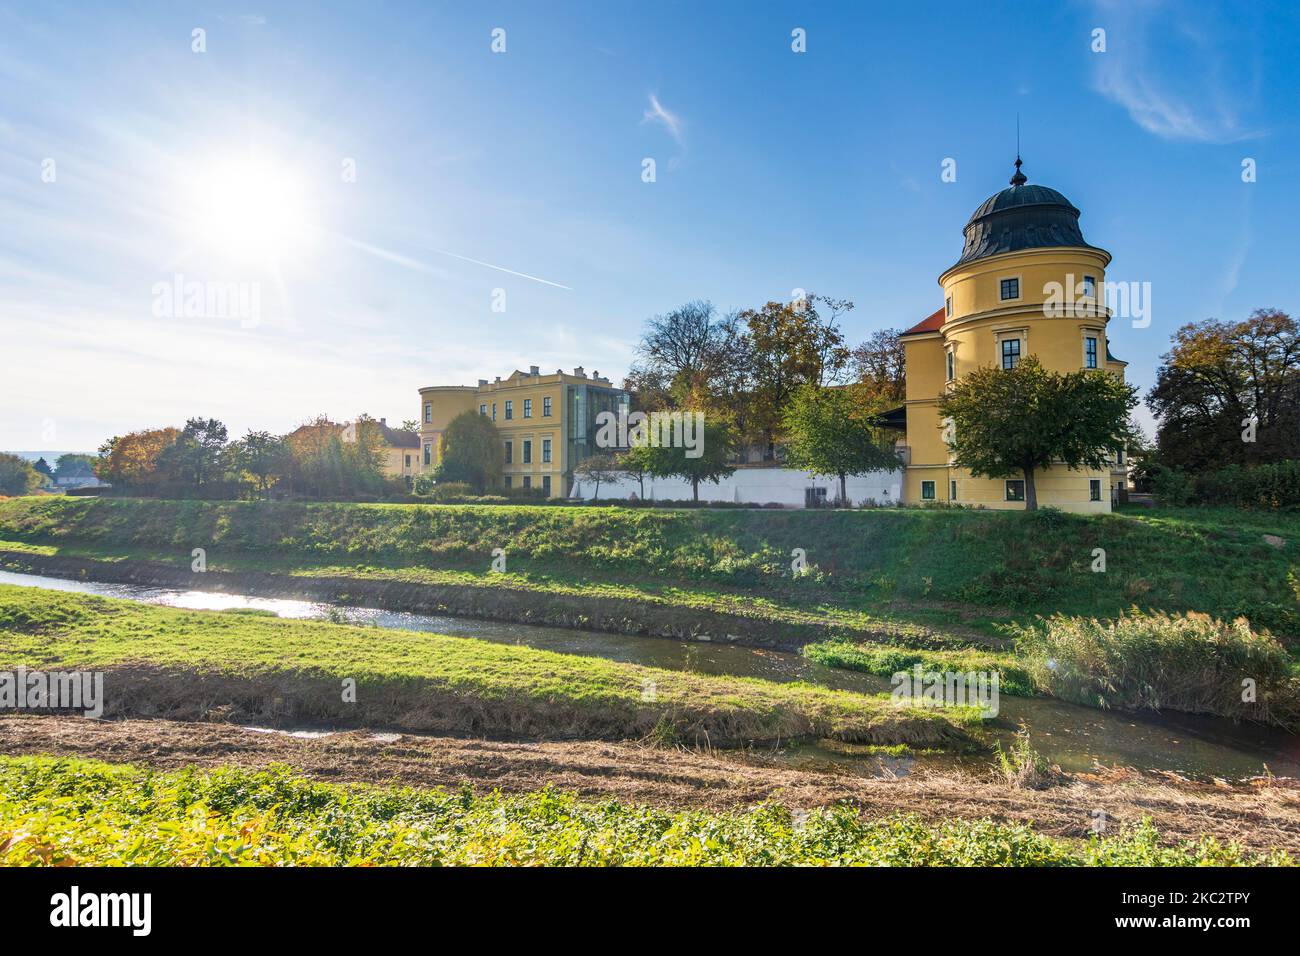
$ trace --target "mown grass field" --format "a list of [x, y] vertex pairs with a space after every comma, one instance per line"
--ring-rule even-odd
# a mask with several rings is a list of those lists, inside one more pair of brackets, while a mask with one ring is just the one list
[[1167, 847], [1150, 824], [1127, 828], [1121, 834], [1071, 842], [1044, 836], [1027, 827], [988, 820], [929, 823], [909, 814], [868, 821], [848, 806], [819, 810], [798, 817], [777, 804], [735, 813], [655, 809], [612, 802], [588, 803], [549, 789], [520, 797], [319, 784], [297, 778], [287, 769], [158, 772], [91, 761], [0, 757], [0, 865], [58, 866], [63, 865], [394, 865], [737, 866], [849, 865], [936, 866], [1120, 866], [1289, 865], [1293, 861], [1283, 852], [1257, 854], [1208, 838]]
[[[0, 586], [0, 668], [105, 671], [106, 716], [132, 715], [249, 720], [312, 721], [424, 731], [553, 738], [620, 739], [650, 737], [666, 741], [721, 745], [821, 737], [876, 744], [967, 747], [980, 722], [976, 712], [961, 708], [925, 711], [898, 707], [889, 699], [799, 684], [780, 684], [756, 679], [706, 676], [443, 635], [214, 612], [193, 612], [35, 588]], [[344, 699], [343, 681], [355, 681], [355, 702]]]
[[[812, 614], [849, 629], [887, 622], [901, 631], [927, 625], [993, 638], [1000, 624], [1053, 613], [1114, 617], [1130, 606], [1175, 612], [1196, 611], [1227, 619], [1241, 616], [1286, 638], [1300, 635], [1296, 556], [1300, 541], [1300, 515], [1223, 509], [1131, 510], [1104, 516], [941, 509], [885, 509], [869, 511], [680, 510], [502, 506], [239, 503], [35, 497], [0, 500], [0, 549], [25, 547], [109, 559], [134, 558], [188, 566], [193, 547], [206, 549], [209, 569], [258, 569], [534, 589], [542, 592], [618, 596], [791, 619]], [[795, 579], [790, 556], [796, 547], [805, 550], [811, 573]], [[493, 548], [507, 551], [508, 574], [489, 573]], [[1091, 571], [1097, 547], [1106, 551], [1106, 572]], [[1281, 548], [1265, 542], [1265, 533], [1284, 539]]]

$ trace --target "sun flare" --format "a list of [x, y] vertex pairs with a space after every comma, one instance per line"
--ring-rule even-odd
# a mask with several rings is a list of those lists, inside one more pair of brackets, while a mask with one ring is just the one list
[[202, 168], [189, 185], [190, 224], [196, 244], [215, 255], [272, 265], [298, 257], [306, 251], [312, 237], [311, 211], [299, 178], [282, 164], [258, 157], [221, 161]]

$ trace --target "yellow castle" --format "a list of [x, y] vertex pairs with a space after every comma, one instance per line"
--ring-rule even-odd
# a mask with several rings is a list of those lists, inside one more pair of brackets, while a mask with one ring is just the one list
[[[902, 335], [906, 362], [904, 477], [901, 499], [908, 503], [947, 502], [1005, 509], [1025, 508], [1024, 477], [978, 478], [952, 464], [938, 412], [938, 400], [944, 390], [974, 368], [990, 365], [1011, 368], [1032, 354], [1049, 370], [1063, 373], [1085, 368], [1103, 368], [1122, 378], [1126, 364], [1110, 355], [1106, 332], [1110, 316], [1105, 297], [1105, 273], [1111, 254], [1084, 241], [1079, 225], [1080, 212], [1057, 190], [1028, 183], [1018, 156], [1010, 185], [980, 204], [965, 226], [963, 255], [939, 277], [945, 305]], [[1119, 495], [1125, 480], [1124, 450], [1118, 448], [1107, 471], [1083, 471], [1057, 467], [1035, 474], [1039, 504], [1079, 512], [1107, 512]]]

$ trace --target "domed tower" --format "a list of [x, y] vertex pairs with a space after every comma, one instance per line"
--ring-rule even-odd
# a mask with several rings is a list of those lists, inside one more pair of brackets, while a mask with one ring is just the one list
[[[943, 291], [943, 307], [904, 334], [907, 374], [906, 410], [908, 457], [903, 496], [907, 502], [947, 501], [1005, 509], [1024, 509], [1024, 478], [978, 479], [951, 464], [938, 413], [938, 396], [964, 375], [980, 366], [1013, 367], [1032, 354], [1049, 370], [1063, 373], [1091, 368], [1106, 369], [1122, 377], [1125, 363], [1112, 358], [1107, 347], [1104, 281], [1111, 254], [1086, 242], [1079, 226], [1080, 211], [1057, 190], [1029, 183], [1018, 156], [1009, 186], [987, 199], [975, 210], [964, 228], [964, 245], [960, 258], [938, 278]], [[1035, 477], [1039, 504], [1074, 511], [1107, 511], [1123, 478], [1121, 451], [1113, 468], [1099, 473], [1050, 468]]]

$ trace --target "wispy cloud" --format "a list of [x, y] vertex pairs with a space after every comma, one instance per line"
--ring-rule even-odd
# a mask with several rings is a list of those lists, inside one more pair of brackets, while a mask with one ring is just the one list
[[[340, 237], [348, 244], [375, 257], [417, 272], [444, 277], [448, 274], [444, 271], [428, 264], [396, 252], [353, 239]], [[572, 292], [572, 287], [505, 267], [444, 250], [434, 249], [434, 253], [456, 259], [542, 284]]]
[[682, 135], [683, 127], [683, 122], [680, 116], [664, 107], [660, 102], [655, 94], [650, 94], [649, 99], [650, 107], [644, 111], [643, 122], [650, 122], [662, 124], [672, 136], [679, 146], [684, 146]]
[[1224, 48], [1230, 26], [1220, 24], [1206, 30], [1186, 21], [1176, 8], [1153, 5], [1099, 3], [1095, 8], [1096, 23], [1107, 31], [1107, 51], [1092, 54], [1094, 64], [1093, 89], [1125, 109], [1133, 121], [1145, 131], [1165, 139], [1209, 143], [1227, 143], [1256, 138], [1264, 134], [1251, 126], [1248, 117], [1254, 105], [1257, 80], [1239, 54], [1230, 60]]

